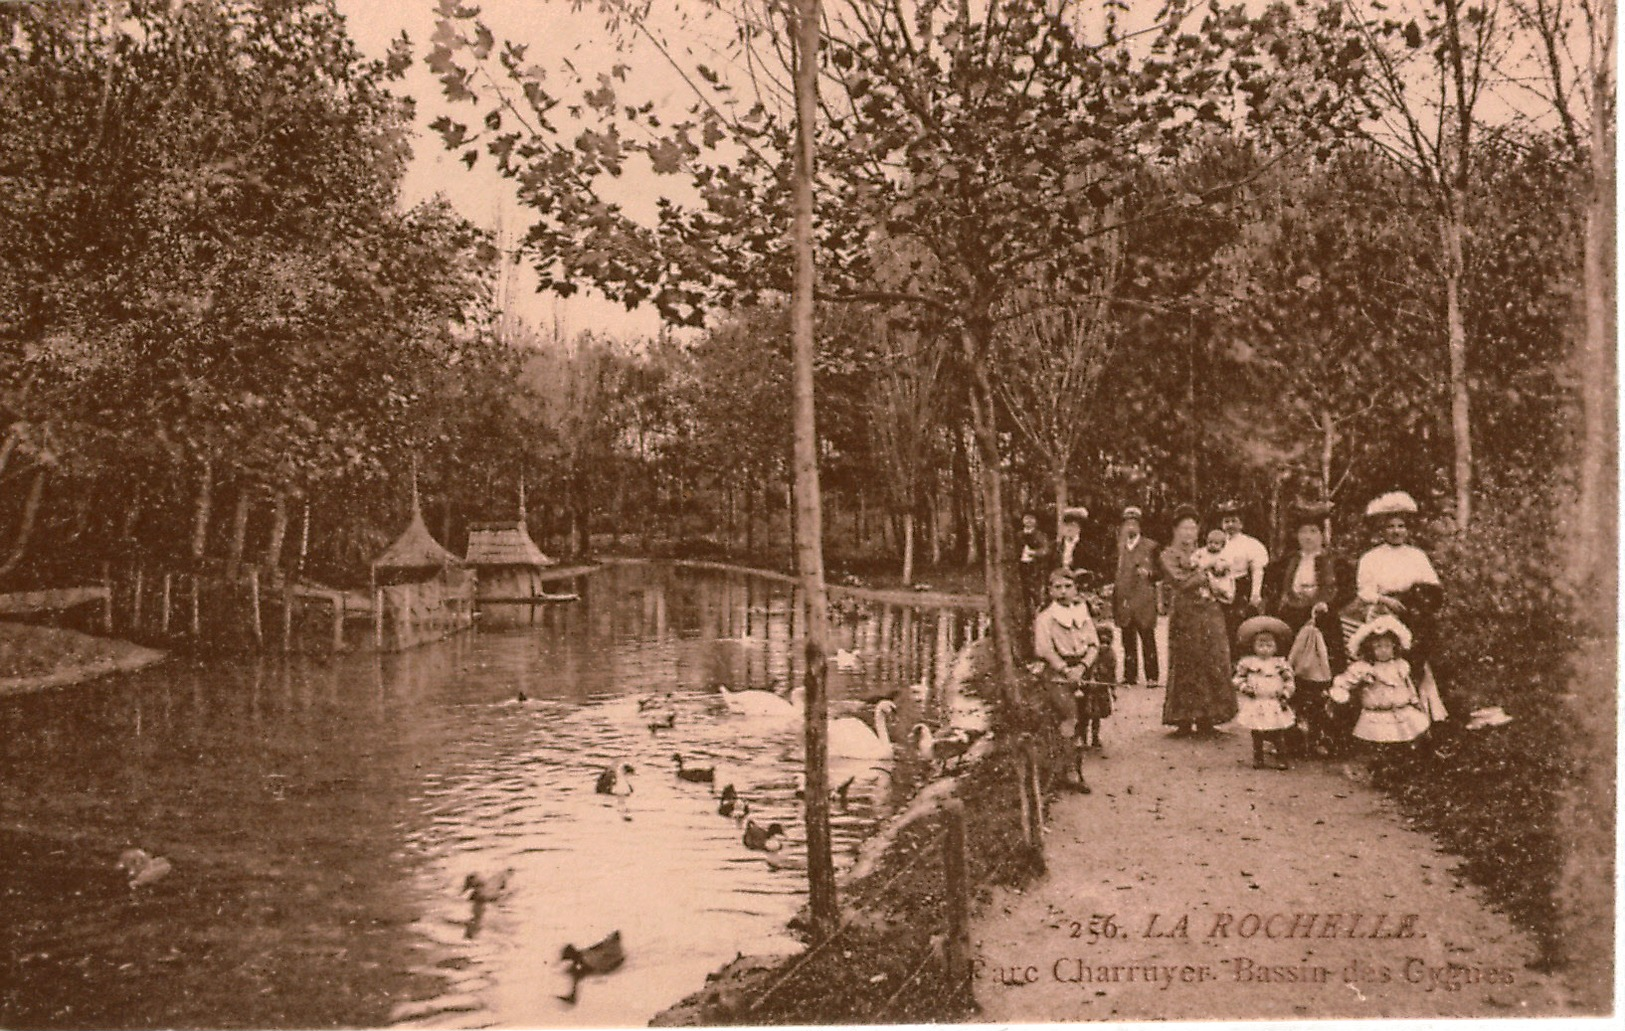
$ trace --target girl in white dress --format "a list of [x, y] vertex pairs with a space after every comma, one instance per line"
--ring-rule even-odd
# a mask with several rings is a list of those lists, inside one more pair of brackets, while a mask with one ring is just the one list
[[[1287, 769], [1284, 744], [1285, 733], [1295, 725], [1295, 715], [1289, 703], [1295, 688], [1293, 668], [1280, 651], [1290, 636], [1290, 628], [1276, 617], [1256, 616], [1243, 622], [1238, 631], [1238, 644], [1246, 654], [1238, 661], [1233, 681], [1238, 695], [1237, 723], [1251, 730], [1255, 768]], [[1265, 762], [1266, 745], [1273, 754], [1273, 761]]]
[[1350, 651], [1356, 660], [1334, 680], [1328, 695], [1336, 704], [1358, 703], [1361, 712], [1353, 730], [1354, 737], [1386, 748], [1414, 741], [1430, 727], [1431, 721], [1407, 660], [1399, 655], [1411, 645], [1411, 632], [1393, 615], [1379, 615], [1356, 630], [1350, 641]]

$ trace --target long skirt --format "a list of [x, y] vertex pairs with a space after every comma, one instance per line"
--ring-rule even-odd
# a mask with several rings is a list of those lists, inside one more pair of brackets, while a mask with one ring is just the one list
[[1235, 717], [1237, 706], [1230, 670], [1230, 656], [1224, 614], [1220, 606], [1211, 600], [1176, 595], [1169, 622], [1169, 668], [1162, 722], [1166, 725], [1215, 724], [1226, 722]]

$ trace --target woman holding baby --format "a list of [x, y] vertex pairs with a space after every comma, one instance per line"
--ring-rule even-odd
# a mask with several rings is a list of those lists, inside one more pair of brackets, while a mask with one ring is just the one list
[[1169, 667], [1162, 723], [1174, 727], [1175, 736], [1209, 732], [1214, 725], [1228, 721], [1237, 715], [1236, 695], [1231, 680], [1230, 653], [1223, 607], [1214, 592], [1224, 590], [1225, 569], [1215, 569], [1198, 544], [1199, 522], [1196, 510], [1184, 506], [1174, 513], [1171, 544], [1161, 552], [1162, 570], [1170, 591], [1169, 628]]

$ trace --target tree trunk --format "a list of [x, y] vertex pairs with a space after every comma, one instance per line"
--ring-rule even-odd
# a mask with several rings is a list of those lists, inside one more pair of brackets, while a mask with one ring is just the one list
[[905, 587], [912, 584], [914, 575], [915, 529], [915, 517], [912, 511], [902, 513], [903, 527], [903, 555], [902, 580]]
[[967, 327], [961, 330], [964, 356], [972, 374], [970, 397], [979, 461], [984, 513], [984, 576], [992, 617], [992, 634], [996, 665], [1001, 678], [1001, 695], [1014, 702], [1017, 683], [1012, 637], [1013, 629], [1006, 580], [1004, 520], [1000, 463], [994, 404], [995, 396], [984, 357], [986, 350], [985, 328], [981, 328], [981, 340], [977, 331]]
[[929, 542], [931, 567], [936, 568], [940, 566], [942, 553], [942, 521], [940, 497], [933, 493], [930, 501], [929, 520]]
[[194, 519], [190, 553], [195, 565], [200, 563], [206, 551], [213, 499], [213, 476], [212, 459], [204, 458], [194, 511]]
[[45, 468], [36, 468], [24, 506], [16, 536], [9, 555], [0, 564], [0, 577], [7, 575], [20, 563], [26, 552], [34, 527], [45, 484], [46, 472]]
[[[1613, 632], [1615, 601], [1612, 572], [1616, 569], [1617, 426], [1616, 309], [1615, 256], [1616, 210], [1615, 132], [1612, 119], [1593, 115], [1590, 143], [1591, 180], [1586, 213], [1583, 262], [1585, 286], [1585, 331], [1577, 358], [1583, 430], [1579, 458], [1577, 547], [1571, 551], [1573, 585], [1591, 598], [1579, 611], [1590, 611], [1598, 628]], [[1612, 69], [1614, 18], [1612, 5], [1603, 5], [1596, 52], [1604, 56], [1591, 72], [1593, 97], [1612, 99], [1614, 92]], [[1594, 113], [1613, 107], [1600, 98], [1592, 103]]]
[[239, 571], [244, 550], [253, 487], [245, 482], [238, 490], [233, 518], [231, 538], [229, 544], [226, 575], [228, 579], [235, 579]]
[[1056, 525], [1056, 536], [1058, 537], [1061, 520], [1065, 515], [1068, 504], [1068, 486], [1066, 473], [1064, 469], [1057, 469], [1052, 471], [1052, 482], [1054, 497]]
[[745, 548], [747, 556], [755, 553], [755, 506], [756, 488], [753, 483], [747, 482], [745, 489]]
[[273, 493], [272, 504], [272, 521], [262, 563], [274, 580], [279, 578], [280, 559], [284, 544], [288, 522], [287, 500], [286, 491], [278, 490]]
[[1470, 525], [1472, 502], [1472, 455], [1465, 327], [1460, 295], [1464, 264], [1462, 215], [1459, 208], [1465, 199], [1458, 195], [1449, 205], [1449, 213], [1444, 222], [1446, 316], [1448, 339], [1451, 422], [1454, 454], [1455, 520], [1457, 532], [1464, 531]]
[[815, 271], [812, 234], [818, 52], [821, 40], [819, 0], [796, 0], [794, 11], [795, 89], [797, 134], [793, 186], [794, 221], [793, 226], [794, 274], [792, 306], [796, 543], [797, 565], [807, 606], [805, 670], [805, 805], [811, 926], [814, 939], [821, 942], [834, 932], [839, 917], [831, 851], [827, 758], [828, 735], [827, 672], [828, 631], [821, 534], [821, 508], [814, 389], [815, 328], [814, 323]]

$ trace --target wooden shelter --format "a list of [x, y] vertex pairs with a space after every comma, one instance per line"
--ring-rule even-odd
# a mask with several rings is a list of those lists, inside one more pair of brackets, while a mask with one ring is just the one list
[[477, 572], [479, 587], [477, 600], [482, 621], [488, 625], [513, 626], [535, 622], [535, 604], [548, 598], [543, 588], [542, 571], [556, 562], [539, 549], [530, 536], [526, 522], [522, 519], [511, 522], [476, 523], [470, 526], [466, 563]]
[[414, 473], [411, 520], [403, 533], [372, 563], [375, 648], [393, 652], [442, 638], [472, 626], [476, 578], [465, 568], [465, 563], [435, 540], [423, 520]]

